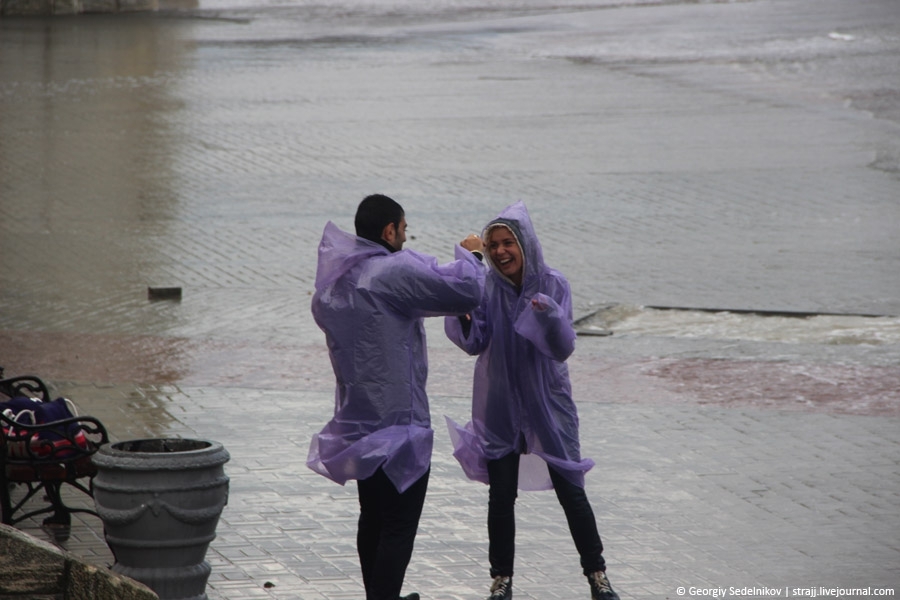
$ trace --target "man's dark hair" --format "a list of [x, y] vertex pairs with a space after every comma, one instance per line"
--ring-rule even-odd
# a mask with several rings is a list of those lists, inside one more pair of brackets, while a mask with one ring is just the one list
[[358, 208], [355, 217], [356, 236], [378, 243], [382, 243], [381, 237], [384, 229], [388, 224], [393, 223], [399, 228], [401, 221], [405, 214], [403, 208], [395, 201], [389, 197], [381, 194], [372, 194], [363, 199]]

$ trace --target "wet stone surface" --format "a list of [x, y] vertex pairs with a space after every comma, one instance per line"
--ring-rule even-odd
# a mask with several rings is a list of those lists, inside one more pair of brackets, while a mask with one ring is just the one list
[[[309, 316], [317, 244], [327, 219], [349, 230], [356, 205], [366, 193], [386, 192], [406, 207], [410, 246], [449, 261], [453, 244], [520, 198], [532, 213], [547, 261], [571, 279], [577, 317], [620, 306], [605, 336], [582, 335], [569, 363], [580, 411], [584, 454], [598, 461], [587, 485], [607, 549], [611, 580], [624, 598], [674, 598], [678, 586], [896, 587], [900, 396], [900, 277], [900, 130], [900, 18], [894, 0], [667, 3], [460, 2], [456, 0], [257, 4], [201, 0], [155, 14], [0, 20], [0, 359], [8, 375], [36, 373], [104, 422], [116, 441], [153, 437], [215, 439], [228, 448], [231, 495], [211, 551], [210, 598], [362, 598], [355, 551], [356, 489], [334, 485], [303, 467], [310, 438], [332, 409], [333, 380], [323, 338]], [[466, 420], [473, 362], [444, 339], [439, 319], [428, 328], [432, 412], [437, 441], [431, 486], [406, 589], [434, 599], [475, 598], [486, 593], [486, 487], [466, 482], [450, 454], [442, 416]], [[516, 598], [564, 599], [587, 591], [555, 497], [540, 493], [520, 497]], [[737, 312], [711, 324], [684, 310], [658, 315], [645, 306], [874, 315], [880, 319], [742, 320]], [[104, 565], [112, 561], [96, 519], [78, 516], [64, 546]], [[177, 289], [181, 297], [149, 298], [150, 289]], [[34, 522], [25, 530], [47, 537]]]

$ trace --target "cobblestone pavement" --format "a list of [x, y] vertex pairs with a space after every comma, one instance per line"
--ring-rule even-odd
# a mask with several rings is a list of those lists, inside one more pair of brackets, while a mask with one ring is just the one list
[[[584, 452], [598, 461], [587, 485], [605, 544], [610, 576], [623, 598], [676, 598], [678, 588], [897, 587], [898, 419], [747, 408], [739, 409], [661, 401], [658, 393], [642, 403], [581, 402]], [[231, 496], [208, 556], [213, 569], [209, 587], [210, 598], [360, 598], [363, 594], [353, 542], [357, 509], [354, 485], [341, 488], [304, 468], [309, 437], [322, 421], [328, 392], [258, 390], [226, 387], [110, 386], [67, 384], [60, 391], [87, 403], [120, 436], [169, 435], [218, 439], [230, 450]], [[466, 481], [451, 456], [448, 436], [439, 415], [462, 419], [468, 412], [465, 395], [431, 395], [436, 426], [436, 449], [430, 488], [405, 589], [436, 599], [479, 598], [487, 588], [485, 531], [486, 486]], [[550, 492], [530, 492], [519, 497], [516, 597], [540, 600], [588, 596], [561, 510]], [[111, 561], [94, 518], [82, 517], [64, 547], [104, 565]], [[34, 525], [26, 531], [43, 536]]]
[[[357, 507], [354, 486], [342, 488], [304, 469], [309, 438], [329, 417], [333, 382], [323, 340], [309, 316], [316, 244], [328, 218], [349, 230], [356, 202], [378, 190], [396, 197], [407, 208], [412, 247], [449, 260], [453, 244], [518, 198], [529, 205], [549, 262], [569, 276], [579, 317], [609, 304], [888, 315], [865, 323], [869, 338], [851, 330], [833, 341], [758, 340], [747, 332], [716, 337], [632, 332], [605, 337], [582, 335], [570, 365], [581, 417], [584, 454], [598, 461], [586, 484], [604, 537], [611, 581], [626, 599], [700, 597], [700, 589], [723, 588], [732, 597], [749, 588], [897, 588], [900, 580], [900, 343], [895, 332], [900, 311], [900, 66], [900, 13], [894, 0], [749, 0], [744, 2], [580, 3], [417, 3], [348, 1], [319, 6], [299, 2], [141, 15], [44, 20], [0, 19], [0, 363], [9, 375], [34, 372], [105, 423], [115, 438], [178, 436], [216, 439], [230, 450], [231, 495], [210, 554], [210, 598], [362, 598], [353, 540]], [[430, 393], [436, 436], [433, 476], [406, 588], [434, 600], [483, 597], [487, 588], [484, 486], [466, 481], [451, 457], [442, 415], [465, 421], [473, 363], [444, 340], [439, 321], [429, 321]], [[588, 595], [554, 495], [528, 492], [520, 497], [516, 597], [544, 600]], [[63, 546], [103, 565], [112, 561], [96, 520], [84, 516]], [[148, 301], [147, 286], [182, 286], [182, 301]], [[47, 536], [32, 522], [22, 529]]]

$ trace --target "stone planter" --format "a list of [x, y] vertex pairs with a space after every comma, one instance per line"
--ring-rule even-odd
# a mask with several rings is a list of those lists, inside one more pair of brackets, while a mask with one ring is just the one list
[[206, 585], [212, 568], [204, 557], [213, 538], [220, 515], [227, 502], [229, 478], [224, 474], [224, 465], [231, 457], [219, 442], [184, 439], [142, 439], [103, 446], [92, 458], [99, 472], [94, 480], [94, 499], [97, 511], [104, 525], [106, 540], [115, 558], [113, 570], [145, 584], [157, 593], [161, 600], [206, 600]]

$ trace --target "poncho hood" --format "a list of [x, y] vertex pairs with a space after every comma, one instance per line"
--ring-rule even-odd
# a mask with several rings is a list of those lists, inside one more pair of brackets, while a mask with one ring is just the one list
[[[530, 216], [524, 203], [520, 201], [507, 207], [494, 219], [487, 224], [483, 231], [482, 238], [486, 243], [492, 230], [498, 227], [504, 227], [511, 231], [518, 242], [522, 252], [523, 260], [523, 270], [522, 287], [528, 287], [529, 283], [534, 281], [545, 269], [542, 248], [535, 232]], [[485, 252], [486, 263], [491, 266], [491, 273], [512, 285], [511, 280], [500, 272], [496, 265], [490, 259], [489, 253]]]
[[352, 234], [345, 232], [329, 221], [325, 227], [318, 251], [318, 267], [316, 275], [315, 286], [317, 291], [323, 290], [332, 284], [363, 261], [373, 256], [391, 254], [388, 250], [380, 245]]

